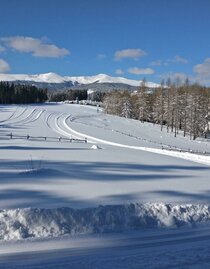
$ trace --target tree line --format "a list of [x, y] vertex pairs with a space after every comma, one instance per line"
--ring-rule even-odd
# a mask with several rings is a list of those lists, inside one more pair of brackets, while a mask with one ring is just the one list
[[116, 91], [106, 94], [103, 101], [104, 108], [106, 113], [139, 120], [143, 123], [148, 122], [160, 124], [161, 132], [165, 126], [167, 132], [173, 132], [175, 138], [180, 130], [184, 136], [189, 135], [191, 139], [195, 139], [200, 136], [204, 136], [206, 137], [209, 132], [210, 110], [210, 88], [195, 84], [190, 85], [189, 81], [187, 80], [181, 85], [178, 80], [172, 84], [169, 78], [166, 83], [162, 80], [161, 87], [154, 89], [150, 89], [146, 87], [145, 81], [143, 81], [137, 91], [133, 92], [127, 91]]
[[62, 92], [52, 93], [50, 97], [49, 96], [49, 101], [54, 102], [64, 101], [69, 100], [67, 101], [80, 100], [87, 100], [87, 90], [67, 90]]
[[48, 100], [48, 96], [47, 89], [39, 89], [36, 87], [32, 85], [27, 85], [15, 84], [7, 82], [2, 82], [1, 80], [0, 85], [0, 104], [18, 104], [35, 103], [39, 103], [44, 102]]

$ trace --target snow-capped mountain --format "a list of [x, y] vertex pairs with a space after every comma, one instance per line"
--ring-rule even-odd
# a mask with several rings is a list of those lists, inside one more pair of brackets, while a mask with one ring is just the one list
[[[70, 80], [75, 83], [83, 84], [102, 83], [113, 83], [124, 84], [132, 86], [136, 86], [135, 87], [140, 85], [142, 81], [140, 80], [133, 80], [122, 77], [112, 77], [105, 74], [97, 74], [99, 75], [91, 76], [87, 76], [69, 77], [63, 77], [69, 81]], [[147, 82], [149, 88], [150, 87], [157, 87], [160, 85], [151, 82]]]
[[[61, 83], [62, 84], [62, 88], [67, 87], [72, 87], [85, 85], [92, 84], [120, 84], [127, 85], [133, 87], [137, 87], [141, 84], [142, 80], [133, 80], [122, 77], [115, 77], [109, 76], [105, 74], [100, 74], [92, 76], [79, 76], [75, 77], [67, 76], [61, 76], [55, 73], [49, 72], [51, 73], [39, 74], [32, 75], [24, 74], [0, 74], [0, 81], [17, 81], [25, 83], [32, 83], [36, 85], [38, 83], [39, 86], [41, 86], [40, 83], [43, 84], [57, 84], [58, 87]], [[153, 83], [151, 82], [147, 82], [146, 85], [150, 88], [154, 88], [159, 87], [159, 84]]]
[[51, 73], [39, 74], [32, 75], [24, 74], [0, 74], [0, 80], [3, 81], [29, 81], [34, 82], [51, 83], [63, 83], [68, 80], [66, 80], [61, 76], [55, 73], [53, 73], [49, 72]]

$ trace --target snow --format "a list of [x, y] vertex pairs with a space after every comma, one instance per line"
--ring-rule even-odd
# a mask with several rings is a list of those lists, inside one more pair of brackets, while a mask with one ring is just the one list
[[[89, 141], [95, 141], [106, 144], [116, 146], [133, 149], [151, 152], [177, 157], [182, 158], [188, 160], [194, 161], [203, 164], [210, 165], [210, 156], [206, 156], [194, 155], [191, 153], [178, 152], [174, 152], [167, 150], [162, 150], [154, 148], [145, 147], [133, 146], [123, 144], [112, 142], [106, 140], [100, 139], [90, 136], [86, 134], [75, 131], [67, 125], [66, 121], [68, 120], [69, 116], [67, 116], [63, 121], [63, 123], [68, 130], [77, 135], [78, 135], [83, 138], [87, 138], [91, 140]], [[166, 145], [161, 142], [161, 143], [158, 144], [164, 146], [162, 145], [169, 146], [167, 145]], [[183, 148], [180, 148], [180, 152], [182, 149]], [[114, 131], [113, 128], [112, 131]]]
[[[121, 77], [112, 77], [105, 74], [99, 74], [95, 76], [88, 76], [66, 77], [65, 78], [74, 82], [77, 82], [81, 84], [89, 84], [97, 82], [98, 83], [120, 83], [129, 85], [134, 86], [140, 86], [141, 82], [142, 82], [141, 80], [137, 81], [138, 80], [133, 80]], [[151, 83], [153, 82], [149, 82], [148, 81], [147, 86], [152, 88], [155, 87], [159, 87], [159, 84]]]
[[65, 81], [65, 79], [61, 76], [55, 73], [49, 72], [51, 73], [39, 74], [34, 75], [22, 74], [0, 74], [0, 81], [14, 81], [18, 80], [23, 81], [44, 82], [49, 83], [64, 83]]
[[[100, 74], [92, 76], [75, 76], [77, 77], [71, 76], [61, 76], [55, 73], [50, 72], [50, 73], [32, 75], [22, 74], [0, 74], [0, 81], [14, 81], [18, 80], [25, 81], [42, 82], [49, 83], [60, 83], [71, 82], [75, 84], [81, 84], [102, 83], [120, 83], [129, 85], [134, 86], [140, 86], [140, 85], [142, 81], [140, 80], [133, 80], [121, 77], [112, 77], [105, 74]], [[151, 88], [159, 87], [159, 84], [154, 83], [150, 82], [147, 82], [146, 85]]]
[[91, 145], [91, 149], [97, 150], [98, 149], [102, 149], [97, 145], [93, 145], [92, 147]]
[[88, 234], [126, 231], [142, 229], [143, 228], [164, 228], [162, 227], [173, 228], [185, 225], [194, 226], [198, 224], [209, 224], [210, 218], [210, 207], [207, 205], [175, 205], [159, 203], [155, 203], [153, 204], [133, 204], [109, 206], [100, 206], [96, 208], [80, 209], [75, 210], [71, 208], [41, 209], [35, 208], [8, 210], [2, 210], [0, 213], [0, 223], [1, 227], [0, 236], [0, 240], [13, 240], [29, 238], [36, 238], [55, 237], [67, 234], [73, 235], [78, 234]]
[[93, 269], [100, 268], [105, 269], [109, 268], [113, 269], [120, 268], [151, 268], [155, 269], [164, 268], [168, 268], [209, 269], [209, 253], [210, 249], [209, 242], [209, 228], [203, 227], [186, 227], [188, 228], [168, 229], [143, 229], [137, 232], [131, 232], [102, 234], [79, 236], [68, 236], [43, 240], [39, 240], [7, 241], [0, 245], [1, 254], [0, 257], [0, 267], [6, 269], [58, 269], [56, 268], [65, 269], [75, 268], [84, 269]]
[[[136, 121], [112, 116], [97, 112], [97, 108], [86, 106], [63, 104], [43, 104], [45, 105], [21, 106], [2, 106], [0, 117], [0, 150], [1, 154], [0, 173], [0, 191], [1, 195], [0, 208], [5, 209], [33, 207], [39, 208], [68, 207], [76, 208], [95, 207], [99, 204], [123, 204], [129, 202], [145, 203], [149, 202], [178, 203], [209, 203], [209, 160], [210, 156], [166, 150], [161, 150], [162, 142], [179, 147], [189, 147], [196, 150], [210, 152], [210, 147], [207, 141], [192, 141], [179, 135], [176, 139], [165, 131], [161, 132], [158, 126], [143, 124]], [[80, 142], [70, 143], [69, 139], [59, 141], [60, 136], [70, 139], [82, 139], [86, 137], [88, 143]], [[92, 150], [93, 146], [97, 146], [97, 150]], [[9, 139], [12, 132], [13, 139]], [[26, 139], [28, 134], [30, 139]]]
[[[193, 141], [179, 133], [176, 139], [164, 129], [162, 133], [159, 126], [128, 119], [98, 113], [96, 107], [56, 103], [31, 105], [0, 105], [0, 124], [0, 235], [1, 239], [0, 250], [0, 268], [132, 268], [158, 268], [170, 268], [171, 264], [178, 268], [209, 268], [209, 219], [210, 211], [209, 200], [210, 196], [209, 161], [210, 156], [201, 152], [210, 152], [210, 142], [204, 139]], [[59, 137], [71, 139], [87, 139], [87, 143], [77, 141], [59, 140]], [[186, 150], [191, 149], [200, 153], [179, 152], [179, 149]], [[19, 252], [20, 256], [13, 256], [12, 252]], [[130, 237], [131, 231], [135, 234]], [[28, 133], [30, 139], [26, 139]], [[176, 147], [177, 151], [172, 150]]]

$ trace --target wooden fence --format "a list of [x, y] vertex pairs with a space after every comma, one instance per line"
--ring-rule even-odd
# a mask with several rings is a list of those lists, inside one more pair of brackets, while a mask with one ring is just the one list
[[[72, 138], [68, 138], [60, 136], [56, 137], [48, 136], [32, 136], [28, 134], [24, 135], [20, 135], [12, 133], [6, 133], [4, 134], [0, 134], [0, 139], [22, 139], [34, 141], [44, 141], [59, 142], [78, 143], [87, 143], [87, 138], [83, 139]], [[196, 150], [179, 148], [174, 146], [162, 146], [162, 150], [167, 150], [179, 152], [184, 152], [184, 153], [188, 152], [189, 153], [203, 155], [210, 156], [210, 152], [204, 151], [200, 151]]]
[[28, 134], [24, 135], [20, 135], [12, 133], [6, 134], [0, 134], [0, 139], [22, 139], [36, 141], [55, 141], [62, 142], [79, 143], [87, 143], [87, 138], [83, 139], [72, 138], [68, 138], [60, 136], [56, 137], [48, 136], [32, 136]]
[[167, 150], [186, 153], [191, 153], [201, 155], [205, 155], [210, 156], [210, 152], [205, 151], [201, 151], [189, 149], [184, 149], [176, 147], [162, 146], [162, 150]]

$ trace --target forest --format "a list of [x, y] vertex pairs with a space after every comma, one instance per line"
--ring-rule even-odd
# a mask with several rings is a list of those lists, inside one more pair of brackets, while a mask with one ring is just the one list
[[15, 84], [7, 82], [2, 82], [1, 80], [0, 85], [0, 104], [19, 104], [36, 103], [40, 103], [44, 102], [49, 99], [48, 98], [48, 94], [47, 89], [39, 89], [33, 85], [29, 85]]
[[119, 91], [109, 92], [104, 98], [103, 103], [106, 114], [107, 113], [129, 118], [137, 119], [143, 123], [148, 122], [160, 124], [161, 131], [164, 127], [169, 132], [173, 132], [175, 137], [181, 130], [184, 136], [189, 135], [193, 140], [201, 136], [207, 137], [209, 133], [210, 109], [210, 88], [198, 85], [199, 84], [190, 84], [187, 79], [183, 85], [178, 82], [172, 83], [169, 78], [166, 83], [162, 80], [161, 87], [152, 90], [147, 88], [145, 81], [143, 81], [137, 91], [133, 92], [127, 91]]
[[64, 101], [69, 100], [67, 101], [80, 100], [87, 100], [87, 90], [67, 90], [65, 91], [52, 93], [49, 97], [49, 101], [52, 102], [57, 102]]

